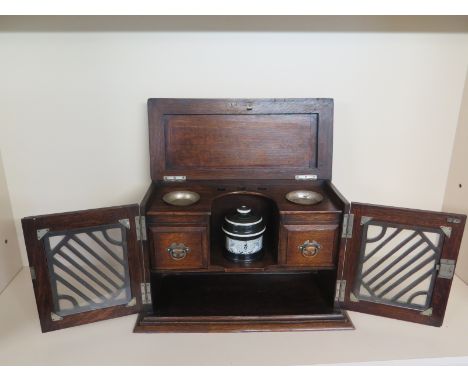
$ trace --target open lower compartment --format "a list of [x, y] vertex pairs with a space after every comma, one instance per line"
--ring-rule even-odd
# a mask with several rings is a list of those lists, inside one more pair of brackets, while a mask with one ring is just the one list
[[151, 277], [153, 308], [152, 313], [141, 316], [135, 331], [183, 331], [187, 332], [265, 330], [303, 330], [345, 328], [352, 328], [352, 324], [345, 313], [335, 307], [333, 298], [334, 284], [336, 279], [334, 270], [320, 271], [274, 272], [243, 273], [207, 272], [203, 273], [181, 272], [154, 272]]

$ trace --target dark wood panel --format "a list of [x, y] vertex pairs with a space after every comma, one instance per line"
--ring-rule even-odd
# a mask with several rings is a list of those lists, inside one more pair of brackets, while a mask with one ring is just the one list
[[331, 179], [333, 104], [332, 99], [150, 99], [148, 103], [150, 146], [151, 176], [155, 182], [167, 175], [185, 175], [189, 179], [294, 179], [294, 176], [304, 174], [315, 175], [320, 179]]
[[[174, 316], [255, 316], [288, 315], [333, 314], [334, 310], [332, 300], [329, 295], [321, 286], [318, 275], [312, 272], [283, 273], [210, 273], [202, 274], [184, 273], [176, 274], [172, 273], [162, 274], [158, 273], [153, 275], [154, 315], [167, 317]], [[322, 271], [331, 277], [334, 276], [328, 271]]]
[[166, 159], [167, 170], [175, 170], [185, 174], [185, 170], [194, 169], [199, 170], [208, 169], [246, 169], [250, 170], [258, 168], [299, 168], [316, 167], [317, 145], [317, 124], [316, 115], [312, 114], [286, 115], [169, 115], [165, 117]]
[[171, 225], [175, 225], [180, 226], [189, 225], [193, 226], [202, 225], [209, 225], [209, 214], [189, 214], [181, 213], [183, 214], [169, 213], [162, 213], [157, 215], [151, 215], [147, 220], [148, 226], [155, 225], [163, 226]]
[[282, 210], [281, 217], [281, 222], [286, 225], [291, 225], [296, 224], [300, 225], [315, 224], [324, 224], [337, 223], [341, 222], [341, 211], [336, 212], [332, 213], [320, 212], [305, 212], [301, 213], [299, 212], [291, 213], [287, 213]]

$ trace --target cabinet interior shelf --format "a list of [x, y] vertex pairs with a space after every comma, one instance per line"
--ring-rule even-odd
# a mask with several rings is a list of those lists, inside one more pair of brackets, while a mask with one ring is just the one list
[[154, 316], [162, 317], [220, 316], [312, 315], [319, 314], [325, 315], [334, 313], [333, 297], [328, 288], [324, 287], [333, 276], [332, 272], [319, 274], [312, 272], [285, 272], [281, 273], [215, 273], [195, 274], [191, 273], [169, 274], [153, 273], [152, 279], [154, 302]]

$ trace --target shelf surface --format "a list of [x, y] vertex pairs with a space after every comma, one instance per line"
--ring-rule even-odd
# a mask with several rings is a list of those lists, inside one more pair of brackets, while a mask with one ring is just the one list
[[295, 273], [255, 273], [242, 274], [238, 273], [174, 274], [154, 274], [152, 282], [154, 301], [154, 313], [158, 316], [253, 316], [334, 314], [333, 302], [319, 284], [318, 276], [310, 272], [299, 272]]
[[265, 270], [277, 264], [275, 253], [270, 247], [269, 243], [266, 243], [262, 257], [258, 260], [247, 263], [235, 262], [231, 261], [224, 256], [224, 249], [221, 243], [215, 242], [211, 247], [210, 268], [213, 270], [218, 270], [228, 272], [256, 272]]
[[[155, 189], [150, 202], [146, 214], [150, 217], [155, 215], [168, 214], [210, 214], [213, 200], [224, 195], [232, 193], [243, 193], [261, 195], [268, 197], [276, 203], [280, 211], [287, 213], [303, 212], [326, 213], [330, 212], [341, 213], [341, 208], [334, 202], [330, 191], [324, 186], [322, 181], [262, 180], [254, 180], [232, 181], [220, 180], [218, 181], [192, 181], [158, 184]], [[196, 203], [190, 206], [181, 207], [169, 205], [162, 200], [163, 195], [174, 190], [187, 190], [197, 192], [200, 196], [200, 200]], [[293, 203], [285, 199], [285, 196], [289, 191], [298, 190], [309, 190], [321, 193], [324, 197], [323, 201], [315, 205], [307, 206]]]

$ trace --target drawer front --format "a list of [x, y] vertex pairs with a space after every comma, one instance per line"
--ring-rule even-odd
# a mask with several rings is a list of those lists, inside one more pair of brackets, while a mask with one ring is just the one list
[[306, 226], [284, 226], [286, 241], [285, 245], [286, 251], [286, 264], [293, 266], [335, 266], [335, 255], [338, 236], [338, 225], [328, 225], [312, 226], [308, 225]]
[[207, 227], [172, 227], [150, 227], [151, 253], [152, 269], [194, 269], [207, 267]]

